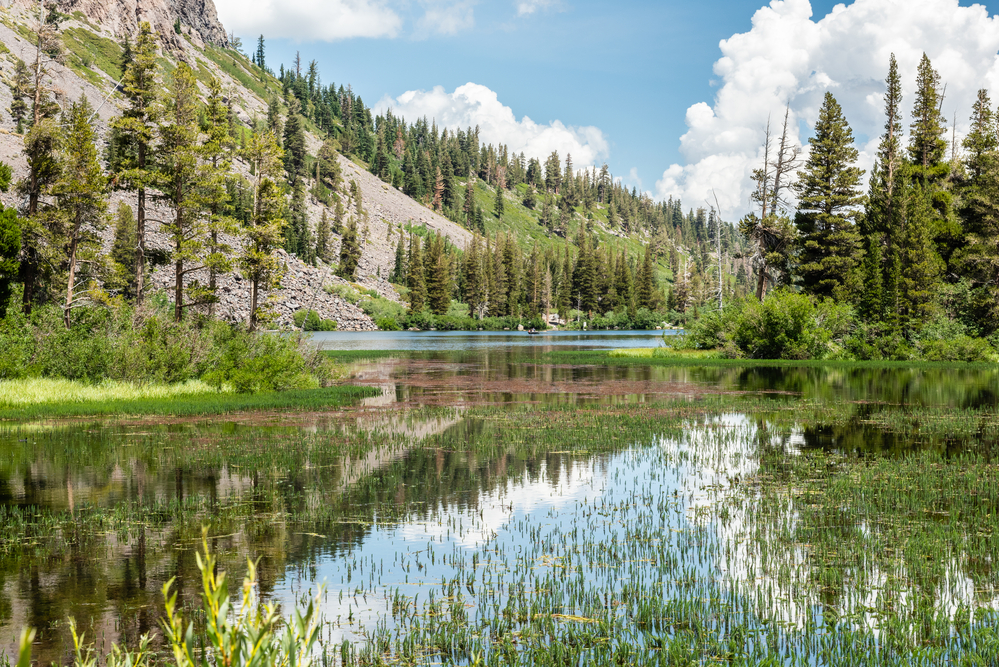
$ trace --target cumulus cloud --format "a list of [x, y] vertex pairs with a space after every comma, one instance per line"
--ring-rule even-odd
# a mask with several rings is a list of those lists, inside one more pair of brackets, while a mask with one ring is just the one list
[[301, 41], [317, 40], [330, 41], [360, 37], [376, 38], [397, 36], [402, 26], [402, 18], [382, 0], [254, 0], [250, 2], [243, 0], [215, 0], [219, 17], [225, 26], [236, 33], [253, 35], [263, 34], [268, 38], [289, 38]]
[[478, 0], [459, 0], [450, 2], [437, 0], [422, 0], [420, 4], [424, 7], [425, 13], [417, 23], [417, 37], [426, 37], [432, 34], [451, 35], [474, 26], [474, 7]]
[[529, 16], [539, 11], [558, 7], [562, 4], [560, 0], [519, 0], [516, 4], [518, 16]]
[[511, 109], [500, 102], [496, 93], [485, 86], [468, 82], [449, 93], [439, 86], [430, 91], [409, 91], [395, 98], [386, 96], [375, 105], [375, 111], [382, 113], [389, 109], [411, 121], [424, 117], [435, 120], [438, 126], [455, 130], [479, 126], [480, 140], [486, 143], [505, 144], [515, 153], [523, 152], [529, 157], [545, 158], [554, 150], [564, 158], [567, 153], [572, 155], [574, 165], [579, 168], [596, 165], [609, 154], [609, 145], [602, 131], [594, 126], [577, 127], [568, 126], [557, 120], [544, 124], [538, 124], [526, 116], [518, 120]]
[[861, 167], [870, 170], [883, 125], [883, 91], [890, 53], [897, 55], [903, 86], [903, 109], [907, 117], [911, 109], [917, 63], [925, 50], [947, 87], [944, 114], [949, 118], [957, 112], [957, 132], [965, 128], [976, 91], [983, 87], [995, 90], [999, 79], [999, 19], [991, 17], [983, 6], [960, 7], [957, 0], [857, 0], [849, 6], [837, 5], [829, 15], [813, 21], [809, 0], [774, 0], [754, 14], [751, 30], [720, 42], [722, 56], [713, 67], [721, 85], [712, 105], [702, 102], [692, 105], [686, 112], [687, 132], [682, 136], [680, 149], [686, 164], [668, 166], [656, 184], [656, 197], [678, 196], [695, 207], [716, 191], [724, 214], [732, 219], [750, 210], [751, 170], [761, 164], [763, 134], [769, 118], [774, 126], [782, 122], [785, 105], [790, 105], [792, 134], [800, 141], [805, 135], [798, 129], [814, 124], [826, 90], [832, 92], [843, 107], [861, 151]]

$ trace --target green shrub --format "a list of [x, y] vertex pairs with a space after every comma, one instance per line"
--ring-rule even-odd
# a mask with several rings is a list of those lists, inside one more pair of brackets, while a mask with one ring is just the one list
[[991, 346], [987, 340], [980, 338], [975, 338], [961, 334], [949, 340], [935, 340], [925, 343], [922, 348], [922, 358], [927, 361], [989, 362], [997, 360], [996, 350]]
[[352, 304], [357, 304], [361, 297], [359, 293], [349, 285], [336, 284], [324, 286], [324, 289], [327, 293], [335, 295]]
[[10, 308], [0, 324], [0, 379], [39, 377], [68, 379], [94, 383], [110, 380], [172, 384], [200, 378], [216, 387], [231, 386], [241, 393], [315, 387], [331, 379], [332, 368], [326, 358], [298, 336], [253, 335], [238, 327], [200, 317], [191, 317], [180, 323], [173, 321], [168, 303], [152, 294], [147, 305], [139, 314], [127, 307], [109, 308], [97, 306], [74, 309], [70, 328], [65, 327], [61, 308], [55, 305], [37, 306], [30, 317], [25, 317], [17, 307]]
[[383, 331], [397, 331], [401, 330], [401, 327], [395, 318], [391, 317], [382, 317], [375, 319], [375, 323], [378, 328]]
[[293, 320], [296, 327], [305, 331], [315, 332], [316, 331], [334, 331], [338, 328], [336, 321], [322, 318], [318, 312], [314, 310], [305, 310], [304, 309], [296, 312], [293, 316]]
[[751, 297], [731, 302], [724, 309], [707, 312], [689, 326], [684, 344], [699, 349], [717, 349], [728, 358], [779, 359], [799, 360], [824, 358], [842, 349], [838, 344], [851, 332], [853, 317], [849, 306], [828, 301], [816, 303], [806, 295], [784, 290], [778, 290], [771, 293], [762, 303]]
[[406, 310], [403, 305], [379, 296], [376, 298], [365, 298], [357, 304], [362, 310], [366, 314], [376, 321], [388, 318], [395, 319], [398, 323], [404, 319]]

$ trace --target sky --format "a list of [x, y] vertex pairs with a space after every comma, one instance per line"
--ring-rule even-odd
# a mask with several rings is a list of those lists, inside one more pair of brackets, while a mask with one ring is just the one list
[[959, 0], [858, 0], [844, 5], [822, 0], [719, 0], [714, 2], [569, 0], [215, 0], [221, 21], [251, 51], [261, 33], [265, 36], [267, 65], [275, 70], [300, 52], [303, 62], [318, 61], [324, 83], [349, 84], [377, 113], [389, 108], [411, 120], [424, 115], [447, 127], [481, 126], [483, 139], [543, 159], [553, 150], [572, 154], [576, 168], [608, 164], [614, 176], [657, 199], [681, 197], [685, 208], [696, 208], [717, 197], [724, 216], [733, 220], [750, 211], [751, 171], [762, 163], [761, 149], [766, 122], [781, 123], [787, 106], [794, 140], [806, 145], [826, 91], [835, 94], [855, 132], [862, 168], [870, 169], [883, 123], [881, 99], [890, 53], [898, 58], [903, 84], [903, 107], [908, 112], [918, 59], [926, 52], [947, 86], [943, 113], [956, 116], [958, 138], [966, 127], [972, 101], [979, 88], [995, 89], [999, 83], [999, 17], [999, 0], [983, 5]]

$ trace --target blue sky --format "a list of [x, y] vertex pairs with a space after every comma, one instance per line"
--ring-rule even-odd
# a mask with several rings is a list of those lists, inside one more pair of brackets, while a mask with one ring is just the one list
[[[713, 159], [709, 139], [681, 151], [681, 136], [688, 133], [687, 114], [690, 107], [704, 102], [720, 117], [707, 132], [714, 136], [763, 130], [766, 108], [747, 113], [744, 129], [731, 119], [740, 109], [728, 109], [726, 125], [714, 97], [728, 84], [733, 92], [758, 90], [761, 99], [773, 93], [766, 109], [778, 113], [790, 101], [803, 141], [815, 112], [814, 95], [807, 94], [827, 60], [839, 60], [838, 53], [859, 49], [857, 71], [832, 73], [832, 87], [863, 100], [861, 93], [882, 78], [886, 63], [863, 68], [867, 44], [852, 45], [842, 26], [880, 22], [879, 15], [917, 23], [947, 23], [953, 14], [954, 29], [939, 39], [899, 47], [899, 34], [886, 35], [875, 59], [888, 51], [945, 51], [970, 23], [981, 23], [984, 36], [999, 35], [999, 28], [979, 14], [960, 11], [955, 0], [857, 0], [858, 8], [848, 7], [838, 25], [819, 31], [828, 46], [813, 53], [807, 37], [791, 51], [777, 52], [761, 67], [750, 67], [778, 28], [804, 34], [831, 11], [835, 2], [812, 1], [809, 24], [805, 0], [791, 0], [775, 16], [772, 32], [752, 27], [754, 14], [766, 4], [760, 0], [729, 0], [716, 2], [549, 0], [279, 0], [216, 0], [223, 23], [242, 38], [247, 50], [261, 31], [266, 39], [268, 64], [290, 63], [299, 50], [304, 61], [318, 60], [325, 82], [350, 83], [369, 105], [413, 91], [428, 91], [440, 85], [447, 94], [470, 81], [490, 89], [518, 120], [527, 115], [536, 123], [598, 128], [606, 146], [594, 150], [616, 175], [657, 195], [704, 196], [691, 184], [698, 176], [677, 170]], [[723, 54], [718, 42], [738, 34], [749, 35], [742, 47], [733, 50], [737, 71], [727, 78], [713, 73], [713, 66]], [[793, 73], [791, 86], [767, 81], [767, 72], [779, 71], [801, 51], [811, 60]], [[876, 137], [875, 117], [858, 101], [858, 138]], [[963, 63], [988, 79], [988, 52], [999, 48], [986, 45], [985, 52], [968, 55]], [[720, 188], [747, 168], [740, 164], [699, 179]], [[748, 145], [718, 147], [719, 155], [750, 154]], [[746, 206], [744, 193], [732, 191], [732, 210]], [[325, 25], [308, 17], [338, 14]], [[921, 20], [911, 6], [924, 5]], [[676, 179], [663, 174], [672, 164]], [[976, 88], [971, 80], [962, 87]]]

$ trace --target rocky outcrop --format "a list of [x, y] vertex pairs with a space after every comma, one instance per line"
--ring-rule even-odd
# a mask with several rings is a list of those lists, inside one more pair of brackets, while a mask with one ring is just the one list
[[[176, 20], [180, 19], [183, 32], [204, 43], [225, 47], [229, 45], [227, 34], [218, 17], [213, 0], [56, 0], [59, 11], [70, 16], [79, 11], [87, 21], [120, 39], [126, 36], [134, 39], [140, 22], [147, 21], [159, 35], [165, 47], [174, 52], [183, 52], [183, 36], [176, 33], [174, 27]], [[38, 3], [33, 0], [14, 0], [14, 5], [25, 11], [37, 11]]]

